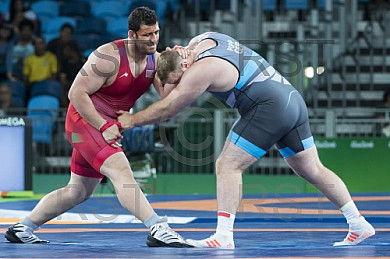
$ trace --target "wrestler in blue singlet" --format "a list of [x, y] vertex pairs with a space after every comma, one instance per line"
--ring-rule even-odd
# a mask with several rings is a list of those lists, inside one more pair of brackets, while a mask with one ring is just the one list
[[218, 97], [224, 99], [229, 106], [237, 108], [241, 116], [232, 128], [229, 137], [232, 142], [257, 158], [262, 157], [272, 145], [276, 144], [283, 157], [287, 158], [314, 145], [314, 141], [310, 129], [306, 104], [297, 90], [283, 77], [262, 57], [257, 53], [229, 36], [218, 33], [207, 33], [199, 41], [210, 39], [216, 41], [216, 46], [198, 55], [195, 61], [208, 57], [217, 57], [226, 60], [235, 66], [239, 72], [239, 77], [234, 88], [226, 92], [210, 92]]

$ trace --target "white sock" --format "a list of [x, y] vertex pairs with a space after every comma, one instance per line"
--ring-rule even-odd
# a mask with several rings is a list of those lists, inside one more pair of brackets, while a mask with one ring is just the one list
[[356, 206], [352, 200], [341, 207], [340, 209], [347, 220], [348, 223], [351, 219], [357, 218], [361, 215], [360, 214]]
[[226, 234], [231, 233], [233, 232], [233, 228], [235, 217], [235, 215], [227, 212], [222, 211], [218, 211], [218, 219], [217, 228], [216, 232], [221, 232]]

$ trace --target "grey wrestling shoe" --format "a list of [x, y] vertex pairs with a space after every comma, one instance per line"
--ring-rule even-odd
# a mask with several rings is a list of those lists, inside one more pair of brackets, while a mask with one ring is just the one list
[[193, 247], [187, 243], [180, 235], [171, 229], [166, 221], [164, 222], [160, 222], [154, 225], [150, 228], [150, 231], [147, 238], [146, 243], [149, 247], [171, 247], [184, 248]]
[[31, 244], [44, 243], [49, 243], [49, 241], [44, 240], [40, 240], [37, 236], [33, 234], [33, 230], [29, 227], [20, 223], [17, 223], [9, 228], [6, 232], [5, 234], [5, 238], [10, 242], [15, 243], [27, 243]]

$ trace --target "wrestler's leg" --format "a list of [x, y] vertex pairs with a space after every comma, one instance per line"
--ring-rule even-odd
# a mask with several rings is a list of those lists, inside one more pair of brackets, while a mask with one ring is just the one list
[[35, 224], [39, 226], [43, 224], [49, 220], [67, 211], [89, 198], [92, 194], [101, 179], [88, 177], [84, 177], [73, 173], [71, 173], [71, 178], [68, 184], [64, 187], [54, 191], [44, 196], [28, 216]]
[[311, 147], [286, 159], [289, 166], [293, 169], [295, 173], [314, 185], [317, 188], [342, 211], [349, 224], [349, 232], [344, 240], [340, 242], [336, 242], [334, 246], [349, 245], [356, 245], [371, 236], [375, 234], [374, 228], [362, 217], [353, 201], [345, 184], [337, 175], [323, 165], [320, 160], [315, 146]]
[[131, 213], [143, 222], [153, 215], [154, 211], [144, 194], [139, 187], [137, 183], [134, 178], [130, 165], [126, 157], [123, 152], [117, 152], [112, 155], [105, 160], [102, 165], [100, 170], [101, 174], [105, 175], [110, 179], [114, 186], [119, 200], [123, 207], [130, 211]]
[[48, 241], [40, 239], [32, 233], [40, 227], [43, 224], [59, 215], [69, 210], [78, 204], [89, 198], [100, 181], [100, 178], [85, 177], [71, 173], [71, 178], [67, 186], [59, 189], [48, 194], [42, 198], [29, 215], [20, 222], [10, 227], [5, 234], [5, 238], [9, 241], [15, 243], [47, 243]]
[[148, 237], [146, 242], [148, 246], [155, 247], [161, 246], [178, 247], [191, 247], [181, 236], [170, 228], [166, 218], [161, 218], [156, 214], [135, 180], [127, 158], [123, 152], [117, 152], [108, 157], [103, 163], [100, 170], [101, 173], [109, 178], [115, 187], [116, 193], [121, 204], [125, 208], [144, 223], [150, 230]]
[[242, 197], [242, 173], [252, 164], [259, 159], [246, 151], [241, 147], [234, 144], [228, 139], [225, 144], [224, 148], [216, 163], [217, 191], [218, 219], [216, 233], [210, 237], [202, 240], [187, 240], [188, 243], [196, 247], [209, 247], [235, 249], [233, 237], [233, 226], [236, 212], [240, 204]]

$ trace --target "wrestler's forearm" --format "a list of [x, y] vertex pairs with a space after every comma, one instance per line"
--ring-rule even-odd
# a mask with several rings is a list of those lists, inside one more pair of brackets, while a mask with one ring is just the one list
[[167, 120], [171, 118], [177, 114], [181, 110], [199, 96], [193, 94], [189, 95], [189, 94], [184, 95], [179, 91], [177, 85], [170, 93], [167, 97], [159, 101], [154, 103], [147, 108], [138, 112], [131, 116], [131, 126], [140, 126], [150, 124], [159, 123]]
[[203, 91], [194, 91], [183, 94], [183, 92], [187, 92], [186, 88], [181, 87], [181, 89], [179, 85], [172, 90], [168, 96], [161, 100], [151, 105], [147, 108], [127, 117], [122, 124], [125, 128], [131, 128], [135, 126], [140, 126], [150, 124], [159, 123], [163, 121], [167, 120], [174, 116], [181, 110], [195, 100]]
[[94, 127], [99, 130], [100, 128], [106, 121], [97, 111], [94, 106], [90, 97], [86, 94], [79, 93], [78, 95], [72, 95], [70, 96], [70, 100], [72, 104], [81, 116], [90, 124]]
[[132, 122], [133, 126], [140, 126], [150, 124], [159, 123], [163, 121], [167, 120], [172, 117], [177, 113], [172, 112], [164, 100], [163, 98], [163, 100], [157, 102], [151, 105], [147, 108], [136, 113], [132, 116]]

